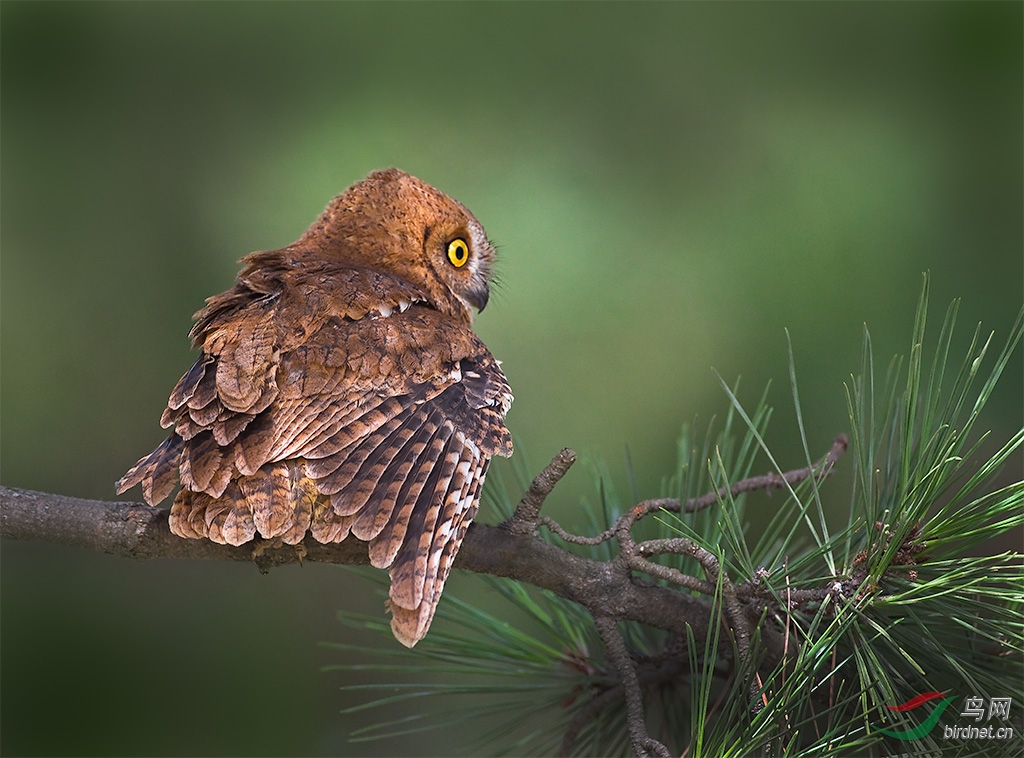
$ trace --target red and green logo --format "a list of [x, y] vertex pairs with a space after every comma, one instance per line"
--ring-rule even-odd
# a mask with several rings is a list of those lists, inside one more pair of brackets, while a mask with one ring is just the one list
[[920, 694], [897, 706], [885, 706], [890, 710], [900, 712], [912, 711], [928, 702], [940, 698], [944, 698], [932, 711], [928, 718], [916, 727], [905, 731], [894, 731], [876, 727], [875, 730], [888, 736], [903, 740], [917, 740], [929, 733], [936, 725], [943, 712], [955, 698], [955, 696], [947, 696], [941, 692], [932, 691]]

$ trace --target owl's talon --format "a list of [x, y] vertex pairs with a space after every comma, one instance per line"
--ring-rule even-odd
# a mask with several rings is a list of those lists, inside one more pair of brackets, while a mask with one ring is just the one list
[[267, 573], [274, 562], [268, 551], [289, 547], [294, 549], [297, 561], [301, 566], [308, 554], [308, 550], [304, 543], [300, 542], [290, 546], [282, 538], [278, 537], [270, 540], [258, 538], [253, 542], [252, 559], [262, 573]]
[[252, 560], [259, 563], [259, 559], [269, 550], [279, 548], [284, 544], [282, 539], [278, 538], [270, 540], [258, 538], [253, 541]]
[[253, 562], [262, 574], [267, 574], [273, 563], [273, 559], [269, 552], [270, 551], [283, 545], [283, 541], [279, 538], [268, 540], [260, 538], [256, 538], [253, 543], [251, 558]]

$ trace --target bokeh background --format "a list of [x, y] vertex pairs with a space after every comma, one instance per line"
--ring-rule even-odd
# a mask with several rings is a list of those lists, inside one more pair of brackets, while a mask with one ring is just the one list
[[[239, 256], [295, 240], [332, 196], [373, 169], [396, 165], [441, 188], [471, 207], [500, 249], [500, 288], [476, 328], [506, 369], [517, 397], [508, 421], [534, 471], [565, 444], [606, 469], [625, 491], [627, 448], [641, 497], [654, 495], [673, 468], [680, 426], [695, 419], [701, 427], [728, 408], [711, 368], [730, 381], [742, 375], [743, 399], [752, 404], [770, 379], [776, 412], [768, 438], [781, 462], [803, 463], [788, 387], [785, 329], [792, 337], [806, 427], [816, 452], [849, 425], [842, 383], [859, 368], [862, 325], [869, 324], [880, 366], [907, 348], [922, 271], [932, 272], [934, 327], [951, 298], [962, 297], [961, 336], [981, 321], [1004, 337], [1024, 299], [1022, 226], [1022, 5], [1018, 3], [868, 4], [189, 4], [3, 3], [0, 7], [2, 102], [2, 484], [111, 500], [114, 480], [164, 436], [157, 422], [169, 389], [194, 359], [185, 335], [204, 298], [231, 286]], [[317, 644], [351, 635], [334, 620], [338, 608], [384, 613], [375, 586], [339, 568], [310, 565], [260, 575], [254, 567], [165, 561], [138, 564], [48, 544], [3, 543], [0, 750], [6, 755], [345, 755], [459, 754], [462, 735], [440, 734], [365, 746], [346, 741], [367, 716], [337, 714], [354, 699], [337, 691], [345, 677], [319, 669], [342, 658]], [[982, 424], [1000, 441], [1022, 425], [1021, 362], [1015, 359]], [[595, 498], [583, 465], [569, 474], [550, 512], [576, 527], [581, 497]], [[487, 603], [478, 580], [456, 573], [449, 591]], [[840, 477], [832, 495], [843, 509], [849, 499]]]

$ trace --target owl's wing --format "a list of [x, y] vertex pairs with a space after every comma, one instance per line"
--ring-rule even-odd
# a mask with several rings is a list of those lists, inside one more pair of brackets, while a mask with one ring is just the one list
[[492, 454], [511, 455], [511, 441], [502, 420], [513, 397], [494, 359], [477, 343], [480, 351], [463, 359], [443, 383], [418, 386], [412, 393], [387, 400], [388, 412], [374, 412], [361, 430], [348, 428], [306, 453], [318, 454], [344, 446], [327, 456], [306, 459], [306, 471], [320, 493], [330, 496], [332, 517], [322, 522], [332, 532], [317, 539], [342, 539], [347, 532], [369, 543], [370, 563], [390, 570], [392, 627], [397, 638], [409, 646], [422, 637], [428, 628], [456, 553], [468, 527], [477, 512], [480, 491]]
[[[242, 318], [228, 318], [206, 330], [203, 355], [173, 390], [163, 421], [175, 431], [117, 484], [120, 492], [141, 481], [147, 501], [155, 503], [167, 496], [179, 475], [183, 486], [172, 509], [171, 526], [177, 534], [240, 545], [258, 534], [295, 544], [309, 531], [321, 542], [340, 541], [350, 534], [368, 542], [371, 562], [392, 572], [391, 604], [396, 637], [411, 645], [425, 633], [457, 549], [474, 514], [490, 455], [511, 455], [511, 439], [503, 420], [513, 397], [498, 364], [470, 330], [428, 308], [402, 301], [358, 318], [331, 314], [312, 325], [281, 316], [282, 302], [249, 303]], [[281, 323], [293, 325], [282, 335]]]

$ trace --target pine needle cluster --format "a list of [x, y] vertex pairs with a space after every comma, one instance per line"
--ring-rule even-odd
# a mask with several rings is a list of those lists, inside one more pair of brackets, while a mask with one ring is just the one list
[[[997, 474], [1020, 461], [1024, 427], [1004, 441], [976, 428], [982, 411], [1022, 337], [1024, 310], [993, 360], [993, 337], [976, 330], [962, 359], [952, 356], [958, 303], [951, 304], [930, 348], [925, 337], [929, 285], [925, 277], [908, 356], [894, 359], [878, 377], [870, 335], [864, 330], [862, 368], [846, 385], [853, 473], [848, 512], [837, 526], [833, 505], [836, 495], [819, 475], [783, 485], [768, 525], [752, 531], [743, 510], [748, 494], [731, 495], [729, 487], [768, 461], [778, 474], [784, 472], [764, 440], [772, 412], [764, 394], [749, 412], [739, 401], [737, 386], [722, 385], [731, 402], [720, 429], [698, 435], [687, 425], [679, 441], [679, 462], [663, 493], [682, 502], [708, 492], [719, 492], [716, 505], [691, 512], [661, 512], [633, 526], [635, 541], [684, 539], [707, 554], [703, 560], [669, 551], [650, 560], [696, 580], [687, 590], [711, 602], [713, 623], [702, 641], [629, 620], [617, 624], [639, 682], [647, 734], [685, 756], [1020, 755], [1024, 744], [1024, 573], [1020, 551], [986, 554], [992, 539], [1020, 533], [1024, 516], [1024, 480], [997, 486]], [[513, 624], [449, 594], [439, 606], [436, 629], [412, 651], [390, 644], [389, 626], [376, 616], [341, 613], [342, 622], [380, 635], [380, 643], [328, 645], [356, 662], [327, 667], [375, 679], [343, 686], [368, 698], [343, 713], [401, 712], [399, 718], [365, 722], [350, 735], [354, 741], [380, 740], [424, 730], [443, 730], [451, 753], [510, 755], [622, 755], [637, 750], [618, 670], [591, 613], [563, 597], [501, 578], [481, 578], [529, 623]], [[950, 738], [943, 725], [974, 723], [961, 715], [969, 698], [1010, 699], [1009, 709], [984, 722], [1013, 732], [1007, 739]], [[605, 472], [595, 470], [596, 499], [583, 513], [592, 535], [607, 531], [635, 504], [618, 497]], [[583, 546], [550, 532], [551, 543], [605, 562], [623, 547], [610, 539]], [[815, 466], [804, 425], [791, 350], [790, 386], [808, 468]], [[516, 498], [502, 481], [488, 481], [491, 505], [510, 517]], [[725, 608], [730, 599], [742, 604], [753, 634], [743, 641]], [[641, 580], [672, 585], [658, 575]], [[932, 702], [914, 706], [928, 692]]]

